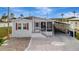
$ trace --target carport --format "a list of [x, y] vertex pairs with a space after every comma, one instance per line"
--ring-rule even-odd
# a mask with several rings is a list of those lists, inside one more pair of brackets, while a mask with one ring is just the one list
[[60, 22], [54, 22], [54, 33], [56, 34], [57, 33], [61, 33], [68, 34], [68, 33], [69, 29], [68, 31], [69, 27], [69, 24]]

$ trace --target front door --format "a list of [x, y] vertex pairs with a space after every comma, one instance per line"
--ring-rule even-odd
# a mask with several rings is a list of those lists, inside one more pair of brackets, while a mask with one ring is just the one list
[[47, 22], [47, 31], [52, 31], [52, 22]]
[[46, 22], [41, 22], [41, 31], [46, 31]]
[[34, 27], [35, 32], [40, 32], [40, 23], [39, 22], [35, 22]]

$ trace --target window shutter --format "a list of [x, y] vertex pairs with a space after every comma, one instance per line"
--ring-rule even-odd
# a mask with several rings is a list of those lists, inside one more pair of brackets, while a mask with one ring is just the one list
[[17, 29], [17, 22], [16, 24], [16, 31]]
[[27, 23], [27, 30], [29, 30], [29, 23]]
[[27, 29], [27, 23], [25, 25], [26, 27], [26, 31]]

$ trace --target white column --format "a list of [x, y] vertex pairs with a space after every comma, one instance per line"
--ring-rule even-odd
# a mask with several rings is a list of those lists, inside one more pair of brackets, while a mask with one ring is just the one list
[[41, 31], [41, 20], [39, 24], [40, 28], [40, 33]]
[[47, 20], [46, 22], [46, 33], [47, 31]]
[[54, 35], [54, 26], [53, 28], [54, 25], [52, 21], [52, 35]]
[[32, 32], [34, 32], [34, 19], [32, 19]]

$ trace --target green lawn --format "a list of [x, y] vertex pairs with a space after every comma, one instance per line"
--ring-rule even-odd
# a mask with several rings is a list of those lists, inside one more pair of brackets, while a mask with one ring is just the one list
[[[0, 38], [4, 38], [2, 37], [7, 36], [8, 31], [8, 27], [0, 27]], [[9, 32], [11, 35], [12, 31], [12, 28], [10, 26], [9, 28]]]

